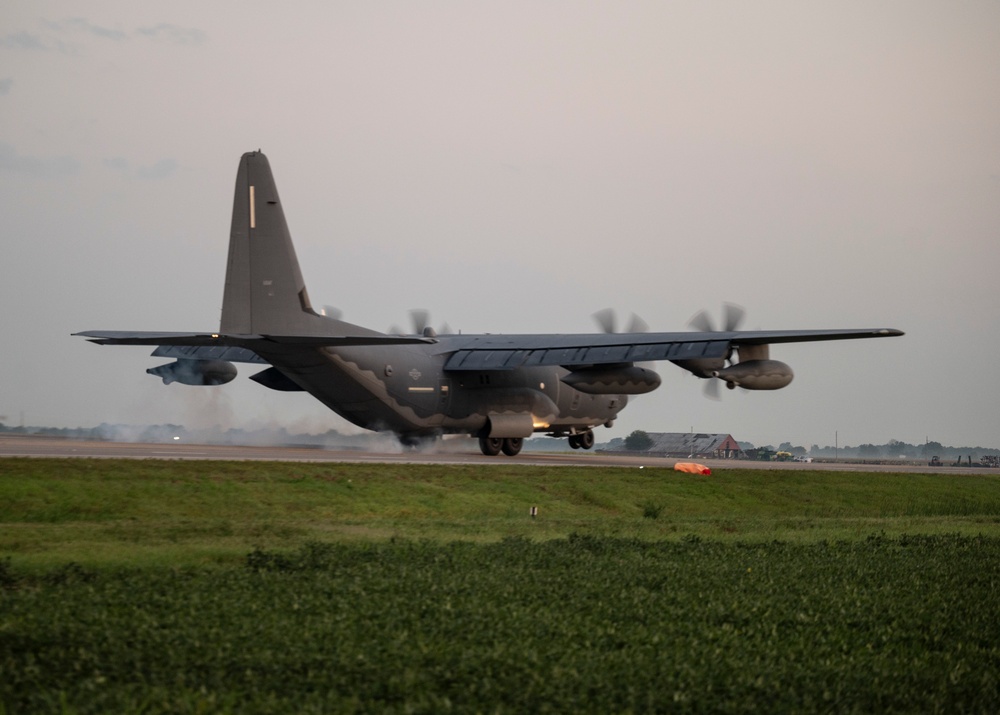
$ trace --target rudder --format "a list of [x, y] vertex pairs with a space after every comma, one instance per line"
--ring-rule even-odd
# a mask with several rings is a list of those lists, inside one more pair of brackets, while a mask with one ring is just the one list
[[220, 328], [222, 334], [326, 336], [343, 334], [345, 328], [357, 327], [318, 315], [311, 307], [269, 163], [265, 155], [258, 151], [244, 154], [240, 162], [236, 181], [228, 259]]

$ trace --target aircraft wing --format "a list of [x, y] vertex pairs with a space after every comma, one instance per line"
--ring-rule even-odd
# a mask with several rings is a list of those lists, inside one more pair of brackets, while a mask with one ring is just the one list
[[171, 346], [212, 347], [224, 346], [241, 347], [252, 350], [254, 345], [281, 345], [307, 347], [327, 347], [435, 343], [436, 339], [417, 336], [375, 335], [339, 336], [258, 335], [166, 332], [139, 331], [84, 331], [72, 335], [84, 337], [90, 341], [102, 345], [148, 345]]
[[151, 355], [155, 357], [196, 360], [221, 360], [229, 362], [240, 363], [270, 364], [270, 362], [248, 348], [221, 345], [197, 346], [160, 345]]
[[371, 345], [380, 345], [435, 342], [428, 338], [413, 336], [377, 336], [373, 335], [333, 337], [238, 335], [142, 331], [85, 331], [72, 335], [86, 337], [89, 341], [102, 345], [155, 345], [159, 347], [151, 353], [153, 357], [195, 360], [218, 360], [243, 363], [272, 364], [255, 352], [254, 348], [268, 346], [268, 353], [277, 349]]
[[856, 339], [901, 336], [904, 332], [894, 329], [845, 329], [841, 330], [807, 330], [590, 334], [568, 335], [489, 335], [467, 336], [446, 343], [454, 351], [445, 364], [445, 371], [511, 370], [521, 367], [556, 365], [568, 367], [603, 365], [664, 360], [690, 360], [726, 357], [731, 348], [743, 345], [764, 345], [778, 343]]

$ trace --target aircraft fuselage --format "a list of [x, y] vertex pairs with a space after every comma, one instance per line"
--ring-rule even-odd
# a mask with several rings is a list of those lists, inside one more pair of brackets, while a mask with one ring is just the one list
[[338, 414], [361, 428], [413, 436], [455, 433], [525, 437], [536, 431], [559, 434], [587, 431], [597, 425], [610, 423], [627, 403], [627, 394], [586, 394], [560, 381], [570, 371], [552, 366], [482, 371], [445, 371], [444, 364], [453, 350], [449, 336], [441, 336], [435, 345], [407, 345], [372, 348], [317, 348], [309, 359], [300, 358], [291, 366], [286, 356], [261, 354], [265, 358], [282, 365], [282, 373]]

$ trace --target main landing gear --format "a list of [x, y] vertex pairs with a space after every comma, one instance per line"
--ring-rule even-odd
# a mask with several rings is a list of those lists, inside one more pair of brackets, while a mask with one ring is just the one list
[[588, 450], [593, 447], [595, 440], [594, 434], [592, 430], [587, 430], [585, 432], [570, 434], [568, 438], [568, 442], [571, 448], [576, 449], [583, 449]]
[[508, 456], [515, 456], [520, 452], [523, 446], [523, 438], [497, 438], [479, 437], [479, 445], [482, 453], [487, 456], [496, 456], [502, 452]]

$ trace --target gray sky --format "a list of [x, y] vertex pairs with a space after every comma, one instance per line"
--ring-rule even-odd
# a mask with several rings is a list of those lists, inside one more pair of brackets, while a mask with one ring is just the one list
[[701, 381], [665, 362], [661, 389], [634, 401], [600, 441], [636, 430], [726, 432], [757, 443], [818, 444], [937, 440], [947, 444], [1000, 445], [1000, 57], [1000, 4], [994, 2], [676, 3], [648, 2], [201, 3], [13, 1], [0, 8], [0, 302], [0, 412], [11, 423], [86, 426], [110, 422], [288, 426], [292, 430], [347, 429], [346, 423], [306, 396], [271, 392], [241, 377], [221, 389], [166, 387], [143, 371], [158, 362], [143, 348], [101, 348], [68, 335], [84, 329], [210, 330], [218, 326], [235, 172], [241, 153], [260, 148], [270, 157], [313, 303], [341, 307], [346, 320], [384, 330], [418, 307], [463, 332], [590, 332], [593, 312], [606, 307], [641, 315], [654, 330], [679, 330], [702, 307], [719, 316], [723, 300], [747, 308], [746, 329], [898, 327], [909, 334], [899, 339], [774, 347], [771, 356], [792, 364], [796, 381], [779, 392], [725, 392], [720, 403], [703, 399]]

